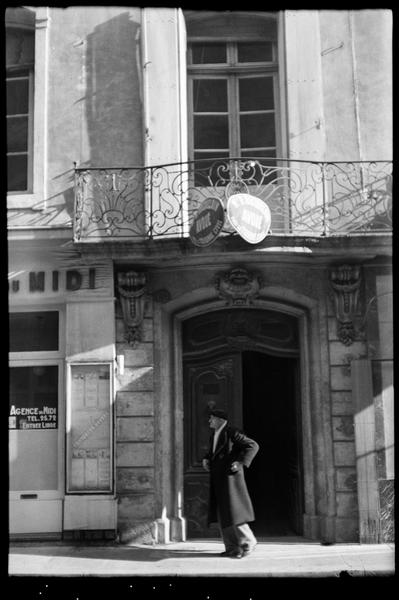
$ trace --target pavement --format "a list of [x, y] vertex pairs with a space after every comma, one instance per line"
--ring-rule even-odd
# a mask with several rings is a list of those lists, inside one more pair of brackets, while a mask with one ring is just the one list
[[199, 578], [305, 578], [344, 577], [385, 577], [395, 575], [395, 559], [394, 544], [367, 544], [339, 543], [331, 545], [322, 545], [318, 542], [300, 537], [283, 537], [279, 538], [259, 538], [257, 547], [251, 554], [241, 559], [235, 559], [218, 556], [225, 549], [220, 539], [205, 539], [151, 546], [145, 545], [125, 545], [114, 543], [73, 544], [62, 542], [13, 542], [8, 548], [8, 575], [20, 577], [80, 577], [84, 576], [130, 578], [151, 577], [151, 581], [164, 577]]

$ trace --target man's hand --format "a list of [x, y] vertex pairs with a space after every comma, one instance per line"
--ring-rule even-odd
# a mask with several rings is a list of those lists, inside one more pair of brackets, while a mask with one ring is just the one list
[[235, 461], [231, 464], [231, 471], [236, 472], [237, 472], [242, 464], [241, 462]]
[[209, 472], [210, 470], [209, 463], [209, 459], [203, 459], [202, 461], [202, 465], [205, 470]]

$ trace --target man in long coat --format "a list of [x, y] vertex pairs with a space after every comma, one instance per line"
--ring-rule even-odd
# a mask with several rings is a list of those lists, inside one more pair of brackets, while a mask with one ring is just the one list
[[209, 415], [209, 425], [214, 431], [210, 439], [210, 447], [202, 462], [204, 468], [210, 472], [210, 491], [208, 523], [218, 521], [225, 546], [225, 550], [221, 555], [233, 558], [241, 558], [249, 554], [256, 545], [256, 539], [248, 524], [255, 519], [253, 508], [244, 477], [244, 466], [248, 469], [259, 448], [258, 444], [236, 428], [228, 426], [228, 418], [226, 412], [220, 409], [213, 409]]

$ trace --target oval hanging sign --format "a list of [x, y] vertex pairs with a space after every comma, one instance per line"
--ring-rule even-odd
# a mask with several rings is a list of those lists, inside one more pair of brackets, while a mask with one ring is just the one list
[[223, 204], [219, 198], [207, 198], [201, 205], [195, 214], [194, 219], [189, 231], [189, 235], [191, 240], [196, 246], [203, 247], [210, 245], [218, 236], [225, 222], [225, 210]]
[[241, 237], [251, 244], [255, 244], [261, 242], [266, 236], [269, 231], [271, 223], [271, 216], [270, 209], [264, 201], [257, 197], [242, 193], [238, 193], [229, 197], [227, 204], [227, 213], [229, 220]]

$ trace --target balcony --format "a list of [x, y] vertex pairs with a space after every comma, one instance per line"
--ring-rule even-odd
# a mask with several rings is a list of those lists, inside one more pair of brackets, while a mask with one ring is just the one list
[[[388, 233], [392, 232], [392, 163], [388, 161], [360, 162], [313, 162], [258, 157], [256, 158], [226, 158], [211, 162], [207, 160], [148, 167], [116, 168], [75, 168], [75, 183], [74, 241], [82, 243], [114, 241], [139, 241], [187, 237], [195, 214], [203, 201], [210, 197], [218, 197], [225, 205], [232, 194], [246, 193], [264, 200], [271, 212], [271, 234], [279, 236], [302, 236], [311, 237]], [[237, 235], [227, 219], [219, 236]]]

